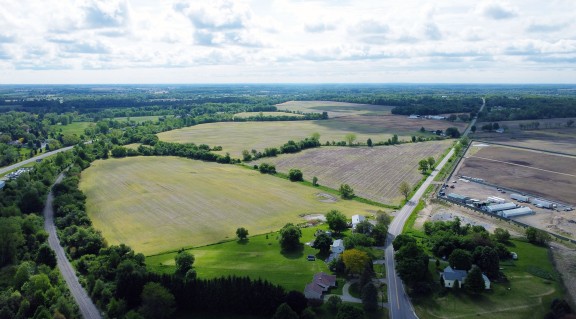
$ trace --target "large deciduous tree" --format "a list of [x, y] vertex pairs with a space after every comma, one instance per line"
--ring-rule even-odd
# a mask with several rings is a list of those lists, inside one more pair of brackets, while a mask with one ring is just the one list
[[280, 236], [279, 240], [282, 250], [291, 251], [295, 250], [300, 247], [300, 239], [302, 235], [301, 230], [296, 226], [291, 223], [287, 223], [280, 231]]
[[247, 229], [243, 227], [238, 227], [236, 231], [236, 234], [239, 240], [246, 240], [249, 234]]
[[472, 266], [472, 256], [468, 251], [461, 249], [456, 249], [450, 254], [449, 259], [449, 263], [451, 267], [455, 269], [469, 271]]
[[183, 250], [179, 251], [175, 258], [176, 269], [175, 273], [177, 276], [184, 277], [188, 271], [192, 269], [193, 264], [195, 260], [194, 256], [188, 252]]
[[332, 238], [323, 232], [322, 234], [317, 235], [312, 246], [314, 248], [319, 249], [322, 254], [324, 254], [328, 253], [333, 242]]
[[350, 185], [346, 184], [341, 184], [339, 189], [340, 195], [341, 193], [341, 198], [346, 199], [351, 199], [355, 196], [353, 188]]
[[165, 287], [158, 283], [154, 282], [150, 282], [145, 285], [141, 294], [142, 304], [139, 310], [140, 312], [145, 318], [156, 319], [170, 318], [174, 311], [175, 299], [173, 295]]
[[479, 293], [483, 292], [485, 289], [485, 285], [484, 280], [482, 276], [482, 272], [480, 268], [476, 266], [474, 266], [468, 273], [466, 277], [465, 284], [465, 288], [469, 291], [476, 294]]
[[328, 225], [330, 229], [337, 233], [339, 233], [343, 231], [347, 228], [347, 225], [346, 216], [337, 210], [332, 210], [326, 214], [326, 218]]
[[399, 192], [404, 196], [406, 201], [408, 200], [408, 197], [411, 191], [410, 185], [405, 181], [403, 181], [399, 186]]
[[342, 254], [342, 258], [346, 268], [349, 273], [356, 274], [361, 274], [365, 267], [367, 263], [371, 262], [371, 260], [367, 253], [356, 249], [346, 249]]
[[395, 257], [397, 265], [395, 266], [400, 277], [407, 285], [412, 286], [417, 283], [426, 279], [428, 272], [428, 265], [429, 259], [422, 249], [413, 242], [409, 242], [404, 245], [396, 252]]

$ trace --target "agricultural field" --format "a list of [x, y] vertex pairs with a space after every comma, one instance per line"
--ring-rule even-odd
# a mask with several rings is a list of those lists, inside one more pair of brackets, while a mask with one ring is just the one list
[[388, 106], [342, 102], [326, 101], [289, 101], [287, 102], [275, 105], [279, 111], [285, 110], [306, 113], [317, 113], [328, 112], [329, 119], [330, 118], [353, 115], [386, 115], [391, 113], [392, 106]]
[[312, 180], [313, 175], [319, 178], [319, 184], [338, 189], [341, 184], [345, 183], [350, 185], [354, 190], [356, 195], [378, 202], [394, 205], [398, 205], [403, 198], [398, 190], [398, 186], [403, 180], [413, 186], [421, 180], [422, 175], [418, 169], [418, 162], [422, 159], [432, 156], [438, 161], [443, 153], [453, 143], [448, 140], [422, 143], [413, 143], [391, 146], [361, 147], [324, 147], [306, 150], [295, 154], [287, 154], [274, 158], [265, 158], [258, 160], [254, 164], [267, 163], [275, 164], [277, 169], [282, 172], [287, 173], [290, 169], [297, 168], [301, 170], [306, 180]]
[[[191, 249], [189, 252], [195, 256], [195, 268], [199, 278], [212, 278], [231, 275], [242, 276], [248, 276], [255, 279], [261, 278], [282, 286], [288, 290], [302, 291], [305, 285], [310, 282], [314, 274], [320, 272], [330, 273], [327, 265], [323, 260], [307, 261], [307, 255], [317, 255], [318, 251], [307, 245], [303, 245], [303, 250], [283, 255], [278, 240], [278, 233], [274, 232], [267, 235], [252, 236], [246, 241], [233, 240], [228, 242]], [[174, 273], [175, 267], [175, 252], [146, 257], [146, 261], [148, 268], [156, 272]], [[303, 229], [301, 242], [309, 242], [314, 240], [314, 233], [317, 227]], [[323, 225], [323, 229], [327, 228]]]
[[[444, 296], [436, 295], [414, 300], [414, 306], [419, 318], [425, 319], [448, 318], [474, 318], [483, 317], [508, 319], [543, 318], [554, 298], [561, 298], [563, 294], [560, 279], [550, 259], [548, 248], [536, 246], [522, 241], [512, 240], [508, 246], [508, 249], [517, 253], [519, 257], [516, 261], [503, 261], [500, 265], [510, 282], [504, 283], [494, 283], [491, 290], [478, 296], [473, 296], [461, 291], [450, 291]], [[438, 279], [434, 263], [430, 262], [430, 266], [434, 274], [434, 278]]]
[[87, 211], [96, 229], [100, 230], [110, 245], [124, 243], [132, 247], [135, 251], [150, 255], [186, 247], [195, 247], [227, 240], [235, 237], [235, 230], [239, 227], [246, 227], [252, 235], [277, 231], [288, 222], [295, 223], [305, 222], [304, 216], [310, 214], [324, 214], [336, 208], [348, 216], [356, 214], [371, 215], [380, 208], [354, 201], [344, 201], [310, 187], [268, 175], [263, 175], [256, 171], [238, 166], [217, 164], [172, 157], [137, 157], [135, 158], [113, 159], [95, 161], [82, 175], [80, 186], [87, 197]]
[[549, 199], [576, 205], [576, 167], [576, 157], [552, 154], [515, 148], [482, 144], [470, 148], [464, 160], [456, 174], [480, 178], [489, 183], [544, 197]]
[[462, 133], [467, 123], [453, 123], [445, 121], [410, 119], [404, 116], [351, 116], [315, 121], [265, 122], [238, 122], [210, 123], [159, 133], [160, 140], [171, 142], [205, 144], [212, 146], [223, 146], [222, 153], [229, 152], [233, 157], [241, 158], [241, 151], [254, 149], [261, 151], [268, 147], [278, 147], [290, 140], [298, 141], [310, 136], [314, 133], [320, 133], [320, 143], [344, 141], [346, 134], [352, 133], [356, 135], [358, 142], [365, 143], [369, 137], [374, 143], [387, 141], [396, 133], [401, 140], [409, 140], [414, 135], [423, 135], [419, 131], [422, 126], [428, 129], [445, 129], [451, 126], [458, 127]]
[[268, 117], [303, 117], [305, 116], [301, 114], [282, 112], [240, 112], [242, 113], [238, 113], [234, 114], [234, 117], [243, 118], [256, 117], [260, 117], [260, 116], [265, 118]]
[[[569, 127], [565, 127], [570, 120], [576, 121], [576, 119], [563, 118], [561, 119], [549, 119], [514, 121], [510, 121], [498, 122], [501, 127], [505, 128], [504, 133], [486, 132], [482, 132], [479, 128], [488, 123], [477, 123], [478, 132], [470, 135], [473, 139], [519, 147], [538, 149], [541, 150], [576, 155], [576, 123]], [[539, 129], [521, 130], [520, 126], [528, 125], [534, 122], [540, 122]]]
[[72, 122], [72, 123], [65, 125], [53, 125], [49, 128], [54, 131], [61, 133], [65, 135], [75, 135], [80, 136], [85, 134], [85, 129], [91, 126], [95, 126], [97, 124], [90, 122]]

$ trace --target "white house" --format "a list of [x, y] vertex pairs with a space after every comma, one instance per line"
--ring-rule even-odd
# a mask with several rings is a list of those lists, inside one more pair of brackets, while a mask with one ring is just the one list
[[364, 216], [360, 215], [353, 215], [352, 218], [352, 228], [355, 229], [357, 224], [367, 219]]
[[341, 253], [344, 251], [344, 244], [342, 239], [336, 239], [338, 240], [334, 240], [332, 245], [331, 247], [331, 251], [334, 253], [340, 254]]
[[[444, 286], [447, 288], [453, 288], [457, 280], [458, 282], [458, 288], [461, 288], [466, 279], [467, 271], [461, 270], [456, 270], [448, 266], [444, 270], [441, 275], [444, 280]], [[484, 281], [485, 289], [487, 290], [491, 288], [491, 283], [488, 277], [484, 274], [481, 275]]]

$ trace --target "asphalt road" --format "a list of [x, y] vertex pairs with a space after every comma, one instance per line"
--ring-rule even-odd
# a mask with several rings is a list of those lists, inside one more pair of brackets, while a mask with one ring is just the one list
[[[395, 319], [411, 319], [418, 318], [414, 311], [413, 307], [402, 282], [395, 269], [394, 252], [392, 242], [397, 235], [401, 234], [405, 223], [422, 197], [426, 190], [433, 181], [438, 172], [442, 169], [454, 152], [452, 148], [444, 158], [407, 203], [401, 209], [391, 223], [389, 227], [389, 234], [385, 251], [386, 269], [388, 281], [388, 298], [390, 318]], [[475, 117], [462, 135], [467, 137], [471, 128], [477, 122]], [[482, 97], [483, 103], [479, 111], [480, 113], [485, 106], [485, 99]]]
[[49, 152], [43, 153], [34, 157], [2, 168], [0, 168], [0, 175], [1, 175], [18, 168], [24, 165], [29, 163], [34, 162], [39, 159], [42, 159], [60, 152], [67, 151], [73, 148], [73, 146], [68, 146], [70, 147], [66, 147]]
[[[57, 259], [57, 264], [60, 271], [67, 284], [72, 295], [78, 305], [83, 318], [88, 319], [101, 319], [102, 317], [100, 313], [84, 289], [79, 282], [74, 269], [68, 260], [57, 236], [56, 229], [54, 222], [53, 199], [52, 191], [50, 191], [46, 200], [43, 214], [45, 219], [44, 228], [49, 233], [48, 241], [51, 248], [55, 251]], [[55, 183], [55, 184], [60, 183], [63, 178], [64, 174], [60, 174]]]

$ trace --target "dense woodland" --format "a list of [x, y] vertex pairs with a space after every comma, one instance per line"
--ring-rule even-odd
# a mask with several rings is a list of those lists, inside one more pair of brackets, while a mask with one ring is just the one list
[[[231, 277], [208, 280], [196, 277], [192, 262], [176, 265], [182, 269], [171, 275], [159, 275], [147, 271], [143, 256], [124, 245], [109, 247], [101, 234], [93, 228], [85, 210], [85, 196], [78, 188], [80, 172], [97, 159], [142, 155], [147, 156], [177, 156], [226, 164], [241, 161], [212, 151], [222, 149], [218, 146], [160, 142], [156, 133], [209, 122], [280, 120], [323, 120], [328, 114], [311, 113], [303, 116], [234, 118], [234, 113], [276, 111], [275, 104], [291, 100], [328, 100], [393, 106], [393, 114], [424, 114], [469, 113], [473, 117], [481, 104], [480, 97], [489, 93], [486, 110], [478, 117], [491, 121], [576, 116], [576, 95], [571, 91], [552, 86], [531, 87], [469, 86], [329, 86], [187, 86], [170, 88], [121, 86], [115, 87], [0, 87], [0, 166], [6, 166], [44, 151], [76, 145], [73, 150], [35, 164], [33, 170], [8, 181], [0, 193], [0, 318], [78, 318], [79, 314], [57, 269], [54, 253], [48, 246], [41, 213], [50, 187], [60, 172], [67, 169], [66, 178], [54, 187], [56, 223], [62, 244], [81, 276], [81, 280], [96, 303], [110, 318], [162, 318], [174, 312], [227, 313], [270, 316], [295, 294], [286, 292], [280, 287], [265, 281]], [[426, 225], [431, 253], [438, 257], [451, 257], [455, 252], [479, 266], [492, 278], [500, 278], [496, 265], [482, 263], [484, 254], [504, 259], [508, 251], [482, 228], [458, 228], [452, 224]], [[430, 287], [428, 270], [419, 272], [429, 262], [424, 248], [409, 243], [398, 249], [398, 270], [415, 291], [426, 292]], [[300, 141], [289, 141], [276, 148], [246, 151], [243, 161], [321, 146], [317, 138], [310, 137]], [[379, 226], [349, 236], [346, 245], [365, 255], [364, 247], [383, 242], [386, 232]], [[53, 128], [81, 121], [94, 122], [81, 136], [63, 134]], [[161, 116], [156, 122], [116, 121], [113, 117]], [[343, 261], [337, 261], [331, 266], [336, 271], [347, 271]], [[131, 143], [142, 143], [137, 149], [123, 147]], [[531, 96], [514, 98], [529, 91]]]

